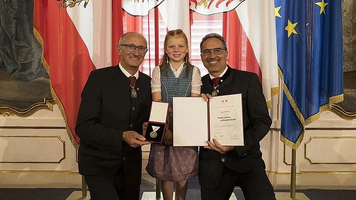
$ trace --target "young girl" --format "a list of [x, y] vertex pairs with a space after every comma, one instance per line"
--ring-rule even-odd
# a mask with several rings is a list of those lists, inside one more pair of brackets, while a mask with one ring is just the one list
[[188, 40], [185, 34], [182, 30], [178, 29], [169, 31], [166, 36], [164, 43], [164, 54], [159, 65], [154, 68], [151, 82], [152, 92], [152, 99], [155, 101], [169, 102], [169, 115], [163, 144], [151, 144], [151, 148], [148, 163], [146, 170], [150, 175], [162, 181], [162, 186], [163, 198], [166, 200], [173, 200], [173, 183], [176, 182], [176, 199], [180, 200], [184, 200], [186, 196], [188, 185], [188, 179], [197, 175], [198, 169], [198, 158], [197, 147], [173, 147], [173, 123], [172, 119], [173, 115], [172, 110], [173, 97], [200, 96], [201, 79], [200, 70], [189, 62]]

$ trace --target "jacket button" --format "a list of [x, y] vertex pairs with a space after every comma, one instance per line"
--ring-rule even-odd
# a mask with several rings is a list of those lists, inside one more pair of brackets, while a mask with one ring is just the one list
[[135, 109], [135, 107], [132, 107], [133, 112]]
[[134, 127], [133, 126], [133, 124], [130, 124], [130, 128]]
[[123, 157], [124, 162], [126, 159], [126, 157]]
[[225, 162], [225, 158], [222, 158], [221, 161], [224, 162]]

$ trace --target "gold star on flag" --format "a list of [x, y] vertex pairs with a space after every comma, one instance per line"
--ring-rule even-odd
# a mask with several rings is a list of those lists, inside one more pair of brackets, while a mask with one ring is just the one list
[[288, 31], [288, 36], [289, 38], [292, 33], [297, 34], [296, 30], [294, 29], [298, 23], [299, 22], [294, 23], [294, 24], [290, 22], [292, 21], [288, 20], [288, 24], [285, 28], [286, 31]]
[[320, 15], [322, 13], [327, 14], [325, 12], [325, 8], [327, 4], [328, 6], [328, 3], [325, 3], [324, 0], [320, 1], [322, 2], [316, 2], [315, 4], [319, 6], [320, 6]]
[[281, 8], [281, 6], [277, 7], [275, 9], [275, 15], [276, 17], [280, 17], [281, 19], [281, 16], [279, 12], [279, 11]]

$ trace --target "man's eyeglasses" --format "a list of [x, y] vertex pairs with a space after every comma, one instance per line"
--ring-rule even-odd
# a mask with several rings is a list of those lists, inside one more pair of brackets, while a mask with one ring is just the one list
[[215, 48], [213, 49], [206, 49], [202, 51], [202, 54], [205, 56], [211, 55], [209, 54], [212, 52], [216, 55], [221, 55], [226, 49], [219, 48]]
[[127, 51], [130, 52], [134, 52], [137, 48], [139, 52], [143, 54], [144, 53], [146, 53], [147, 49], [147, 47], [143, 46], [136, 46], [132, 44], [120, 44], [120, 46], [125, 46]]

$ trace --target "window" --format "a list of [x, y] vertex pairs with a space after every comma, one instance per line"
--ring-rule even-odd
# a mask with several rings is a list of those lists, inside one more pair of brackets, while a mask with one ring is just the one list
[[[215, 32], [216, 33], [222, 34], [222, 15], [204, 16], [193, 13], [194, 22], [191, 26], [190, 50], [191, 56], [190, 54], [191, 63], [199, 68], [201, 71], [202, 76], [208, 73], [201, 61], [200, 56], [200, 44], [202, 37], [209, 33]], [[166, 25], [162, 19], [159, 20], [159, 40], [156, 45], [155, 36], [154, 18], [150, 16], [143, 18], [143, 26], [142, 31], [143, 35], [147, 38], [149, 51], [147, 53], [145, 59], [143, 63], [143, 67], [141, 71], [151, 76], [152, 71], [156, 64], [155, 55], [156, 46], [157, 44], [159, 49], [159, 54], [158, 59], [160, 60], [164, 53], [163, 46], [164, 38], [167, 32]]]

